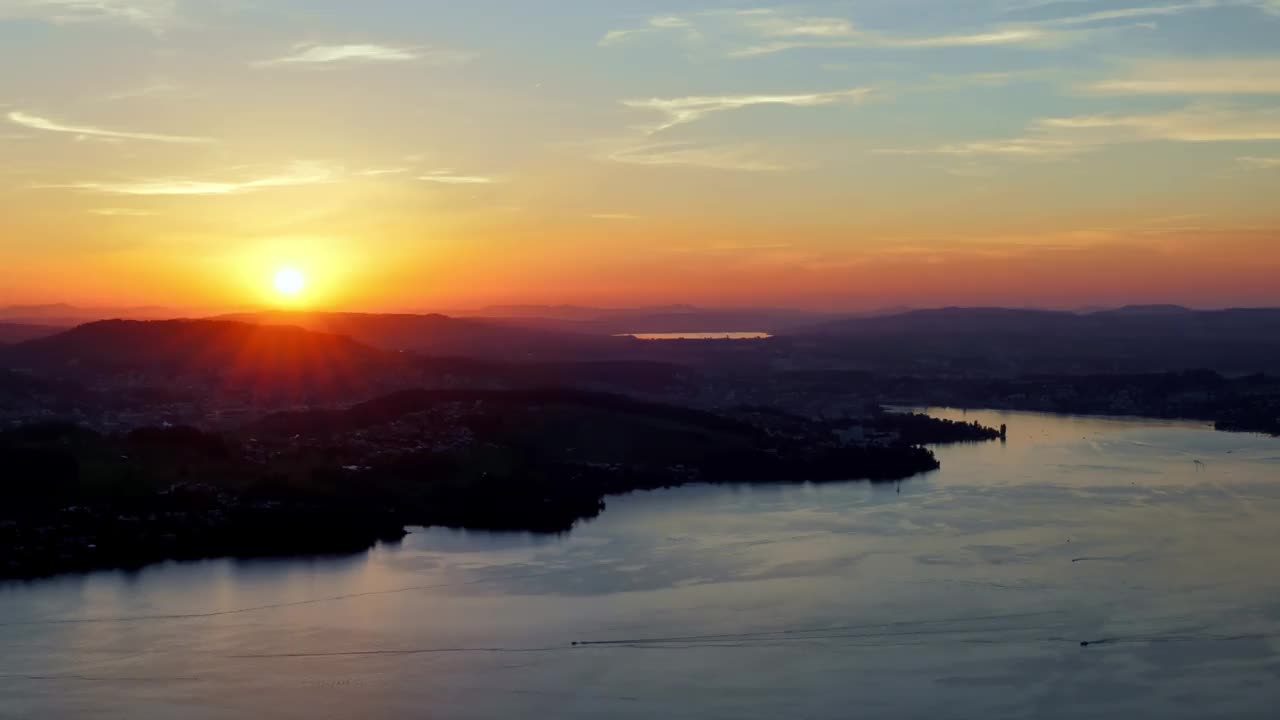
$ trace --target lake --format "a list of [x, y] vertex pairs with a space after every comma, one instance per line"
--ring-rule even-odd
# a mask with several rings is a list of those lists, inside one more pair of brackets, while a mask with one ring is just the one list
[[1280, 695], [1280, 439], [1215, 432], [1201, 424], [987, 412], [931, 411], [935, 415], [1009, 425], [1009, 442], [939, 448], [943, 470], [897, 484], [686, 488], [612, 498], [604, 515], [562, 537], [478, 534], [432, 529], [356, 557], [281, 561], [208, 561], [0, 585], [0, 718], [503, 718], [507, 717], [718, 718], [1129, 718], [1274, 717]]

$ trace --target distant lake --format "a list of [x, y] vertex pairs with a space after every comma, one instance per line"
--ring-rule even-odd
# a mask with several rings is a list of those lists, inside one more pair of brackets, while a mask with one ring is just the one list
[[684, 333], [624, 333], [619, 337], [632, 337], [642, 340], [662, 341], [677, 340], [760, 340], [772, 337], [769, 333], [759, 332], [686, 332]]
[[1010, 427], [1008, 442], [939, 447], [940, 471], [900, 483], [681, 488], [610, 498], [604, 515], [560, 537], [418, 529], [399, 544], [348, 557], [270, 561], [169, 563], [133, 572], [104, 572], [0, 585], [0, 718], [267, 718], [849, 718], [1273, 718], [1280, 701], [1280, 439], [1216, 432], [1199, 423], [936, 410], [933, 415]]

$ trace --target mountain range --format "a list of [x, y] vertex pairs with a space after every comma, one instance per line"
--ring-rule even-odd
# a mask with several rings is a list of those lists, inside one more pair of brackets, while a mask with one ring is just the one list
[[258, 325], [291, 326], [313, 331], [346, 336], [365, 344], [387, 350], [437, 356], [464, 356], [508, 361], [519, 360], [573, 359], [598, 356], [622, 350], [628, 343], [628, 339], [590, 333], [525, 326], [488, 319], [451, 317], [438, 314], [423, 315], [311, 312], [258, 312], [222, 316], [216, 319]]
[[211, 320], [130, 321], [116, 320], [85, 324], [60, 333], [0, 349], [0, 366], [56, 378], [81, 378], [143, 374], [147, 376], [212, 381], [216, 388], [256, 388], [264, 392], [331, 393], [341, 395], [373, 386], [377, 379], [403, 365], [403, 359], [339, 335], [312, 332], [294, 327], [258, 325]]
[[457, 318], [442, 315], [270, 312], [231, 315], [207, 320], [101, 321], [66, 330], [46, 325], [0, 324], [0, 366], [70, 374], [131, 368], [153, 371], [214, 370], [227, 375], [242, 373], [324, 380], [407, 364], [422, 368], [422, 358], [468, 358], [469, 373], [487, 364], [502, 376], [520, 366], [519, 376], [564, 377], [575, 363], [596, 373], [627, 374], [628, 363], [695, 366], [706, 372], [730, 372], [733, 368], [852, 369], [916, 375], [1152, 372], [1204, 368], [1227, 373], [1280, 372], [1280, 309], [1193, 310], [1171, 306], [1140, 306], [1088, 313], [992, 308], [944, 308], [882, 316], [827, 319], [780, 332], [770, 340], [751, 342], [646, 342], [604, 331], [583, 321], [571, 321], [575, 331], [540, 325], [540, 319]]
[[1231, 373], [1280, 370], [1280, 309], [1236, 309], [1204, 311], [1171, 306], [1136, 306], [1083, 314], [1065, 312], [995, 308], [951, 308], [917, 311], [886, 317], [843, 319], [817, 325], [796, 333], [796, 338], [843, 362], [878, 368], [909, 367], [942, 360], [952, 369], [978, 369], [993, 372], [1145, 372], [1205, 368]]

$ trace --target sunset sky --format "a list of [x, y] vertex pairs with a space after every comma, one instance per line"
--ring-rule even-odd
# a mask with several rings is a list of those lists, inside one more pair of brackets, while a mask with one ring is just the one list
[[1169, 301], [1201, 306], [1280, 305], [1280, 0], [845, 0], [782, 5], [646, 0], [0, 0], [0, 304], [59, 302], [228, 309], [281, 302], [273, 280], [284, 267], [307, 276], [299, 304], [368, 310], [444, 310], [502, 303], [777, 305], [829, 309], [991, 304], [1062, 307]]

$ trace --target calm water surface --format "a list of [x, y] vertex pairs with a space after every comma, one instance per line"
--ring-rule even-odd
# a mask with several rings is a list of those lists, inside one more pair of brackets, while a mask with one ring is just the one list
[[45, 718], [369, 718], [618, 717], [810, 718], [885, 717], [1005, 718], [1274, 717], [1280, 693], [1280, 439], [1217, 433], [1200, 425], [974, 412], [962, 417], [1011, 425], [1009, 443], [941, 448], [942, 471], [893, 486], [855, 484], [734, 488], [696, 487], [613, 498], [605, 515], [564, 537], [497, 536], [429, 530], [356, 558], [270, 562], [217, 561], [0, 585], [0, 717]]

